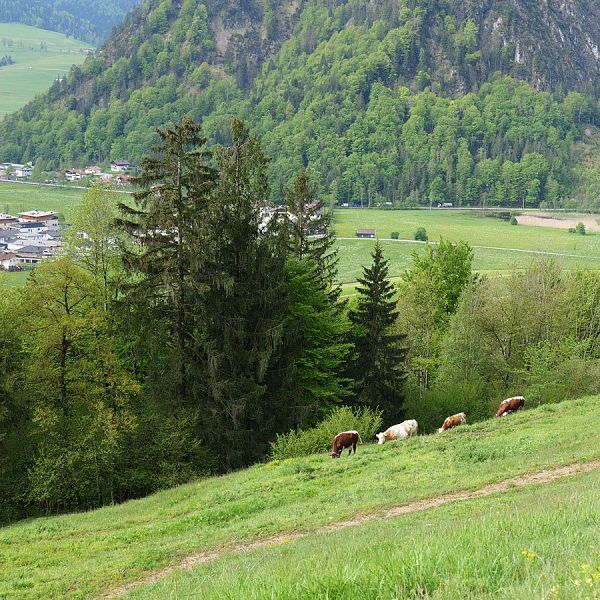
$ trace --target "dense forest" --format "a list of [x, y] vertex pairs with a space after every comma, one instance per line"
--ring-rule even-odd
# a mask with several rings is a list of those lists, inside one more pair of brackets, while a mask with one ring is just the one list
[[270, 159], [269, 174], [273, 198], [281, 201], [286, 183], [300, 168], [308, 168], [318, 182], [323, 199], [331, 202], [362, 201], [366, 205], [391, 200], [396, 206], [425, 204], [444, 200], [462, 204], [492, 203], [524, 207], [567, 199], [585, 181], [583, 202], [592, 205], [597, 201], [600, 183], [590, 170], [577, 164], [576, 141], [586, 141], [599, 117], [597, 47], [588, 40], [599, 39], [600, 8], [593, 2], [579, 2], [571, 11], [523, 2], [463, 2], [422, 0], [327, 2], [316, 0], [295, 3], [282, 0], [237, 3], [149, 0], [143, 10], [134, 10], [114, 33], [98, 56], [90, 58], [46, 94], [0, 124], [0, 159], [37, 162], [39, 170], [124, 159], [137, 163], [156, 140], [154, 129], [188, 114], [202, 123], [210, 144], [230, 143], [229, 124], [234, 115], [244, 118], [258, 134]]
[[128, 12], [137, 4], [137, 0], [31, 0], [27, 2], [16, 2], [12, 0], [0, 0], [0, 22], [14, 22], [62, 33], [74, 38], [94, 44], [100, 43], [106, 39], [114, 26], [120, 23]]
[[522, 392], [531, 406], [600, 391], [600, 277], [597, 272], [563, 273], [553, 262], [538, 262], [507, 277], [486, 279], [472, 273], [473, 252], [467, 243], [442, 242], [415, 256], [397, 288], [389, 281], [387, 261], [378, 243], [360, 279], [355, 299], [343, 301], [336, 283], [336, 256], [328, 212], [316, 198], [316, 186], [304, 169], [285, 185], [286, 213], [272, 212], [266, 158], [256, 136], [239, 120], [232, 121], [229, 144], [209, 150], [200, 127], [187, 118], [180, 125], [158, 132], [159, 144], [143, 159], [135, 197], [117, 196], [98, 186], [87, 191], [68, 234], [65, 254], [36, 268], [22, 289], [7, 289], [0, 297], [0, 522], [50, 512], [90, 508], [128, 499], [212, 473], [226, 472], [266, 458], [273, 443], [289, 452], [296, 443], [295, 430], [315, 427], [341, 406], [349, 407], [371, 424], [396, 422], [405, 415], [418, 419], [421, 432], [434, 431], [448, 414], [466, 410], [471, 421], [488, 418], [499, 397]]

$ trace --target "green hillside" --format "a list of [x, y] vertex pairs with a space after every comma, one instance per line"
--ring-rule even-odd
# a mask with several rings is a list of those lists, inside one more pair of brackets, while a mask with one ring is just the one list
[[10, 55], [15, 63], [0, 68], [0, 118], [9, 113], [17, 110], [48, 89], [56, 79], [66, 76], [73, 64], [81, 64], [86, 56], [80, 51], [86, 44], [63, 34], [15, 23], [0, 23], [0, 55]]
[[115, 25], [122, 21], [126, 13], [136, 4], [137, 0], [64, 0], [31, 0], [26, 3], [18, 3], [11, 0], [0, 0], [0, 22], [14, 22], [62, 33], [69, 37], [74, 37], [94, 44], [104, 40]]
[[[0, 529], [0, 597], [41, 598], [82, 598], [106, 593], [124, 583], [137, 581], [166, 566], [176, 565], [193, 553], [229, 548], [283, 533], [308, 534], [340, 520], [462, 490], [475, 490], [494, 482], [563, 465], [599, 460], [600, 436], [596, 424], [600, 415], [600, 397], [586, 397], [464, 427], [439, 435], [420, 436], [405, 442], [360, 446], [356, 456], [333, 460], [326, 455], [266, 463], [225, 476], [203, 480], [120, 505], [86, 513], [29, 520]], [[598, 472], [535, 490], [511, 493], [401, 518], [397, 523], [374, 523], [364, 528], [322, 535], [273, 550], [259, 550], [245, 558], [227, 557], [185, 578], [180, 589], [175, 578], [151, 591], [136, 591], [137, 597], [218, 597], [219, 588], [231, 599], [248, 589], [248, 597], [264, 598], [270, 583], [268, 565], [274, 565], [272, 582], [284, 597], [339, 597], [343, 589], [361, 597], [380, 598], [396, 583], [398, 590], [420, 586], [445, 598], [444, 590], [494, 593], [514, 584], [522, 597], [553, 581], [549, 576], [559, 556], [564, 559], [555, 577], [563, 583], [571, 574], [570, 560], [593, 563], [598, 557], [597, 500]], [[456, 566], [468, 575], [462, 583], [455, 581], [445, 588], [439, 576]], [[460, 554], [470, 536], [481, 535], [475, 556]], [[381, 579], [382, 596], [373, 591], [377, 575], [394, 571], [396, 579], [388, 584]], [[407, 542], [397, 539], [395, 532], [405, 524], [411, 528]], [[472, 517], [466, 530], [461, 526], [449, 534], [448, 523], [464, 522], [465, 515]], [[523, 549], [539, 554], [544, 563], [514, 553]], [[351, 552], [338, 554], [326, 550], [349, 542]], [[561, 539], [556, 535], [561, 523], [568, 524]], [[312, 567], [320, 556], [325, 560], [315, 572]], [[520, 563], [519, 578], [513, 579], [517, 559]], [[516, 511], [517, 520], [499, 517]], [[308, 548], [310, 557], [293, 560]], [[584, 585], [588, 574], [576, 570]], [[362, 563], [368, 565], [360, 577], [357, 571]], [[539, 583], [536, 578], [541, 569], [546, 577]], [[373, 556], [363, 551], [374, 543]], [[510, 583], [501, 579], [502, 574], [512, 575]], [[570, 548], [568, 554], [560, 556], [560, 548]], [[438, 540], [433, 546], [428, 531]], [[443, 552], [437, 563], [436, 548]], [[302, 585], [303, 574], [311, 577]], [[283, 560], [292, 560], [284, 570]], [[331, 587], [337, 576], [339, 587]], [[558, 508], [542, 512], [553, 504]], [[560, 544], [550, 551], [553, 541]], [[254, 580], [257, 588], [247, 587]]]
[[[283, 187], [302, 166], [309, 166], [327, 199], [337, 202], [359, 199], [371, 204], [385, 198], [399, 205], [422, 205], [447, 199], [463, 204], [478, 204], [483, 200], [517, 206], [556, 203], [570, 196], [583, 177], [575, 171], [574, 141], [584, 140], [583, 130], [598, 120], [597, 83], [598, 62], [589, 41], [599, 39], [600, 11], [596, 2], [582, 1], [571, 11], [523, 1], [486, 3], [424, 0], [373, 3], [276, 0], [243, 2], [150, 0], [115, 31], [100, 54], [74, 70], [63, 84], [55, 84], [46, 96], [10, 118], [0, 128], [0, 155], [6, 159], [41, 161], [46, 168], [124, 157], [137, 163], [155, 140], [154, 130], [187, 114], [204, 123], [211, 142], [227, 143], [232, 115], [242, 116], [258, 132], [272, 161], [270, 170], [273, 198], [281, 198]], [[585, 193], [580, 203], [595, 205], [597, 195]]]

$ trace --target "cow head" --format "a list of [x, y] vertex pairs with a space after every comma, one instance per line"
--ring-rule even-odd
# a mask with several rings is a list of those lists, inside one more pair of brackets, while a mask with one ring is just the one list
[[330, 455], [333, 458], [340, 458], [341, 453], [339, 452], [331, 452]]
[[381, 433], [377, 433], [375, 437], [378, 439], [378, 444], [380, 444], [380, 445], [385, 443], [385, 435], [382, 431]]
[[444, 428], [442, 427], [437, 430], [439, 433], [440, 433], [444, 431]]

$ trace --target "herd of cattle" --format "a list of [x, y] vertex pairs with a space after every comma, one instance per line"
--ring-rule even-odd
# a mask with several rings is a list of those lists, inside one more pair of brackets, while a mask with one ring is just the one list
[[[383, 444], [387, 441], [400, 440], [408, 438], [417, 434], [418, 428], [417, 420], [411, 419], [390, 427], [384, 431], [376, 434], [378, 444]], [[347, 431], [336, 434], [332, 441], [332, 446], [330, 454], [332, 458], [340, 458], [343, 450], [349, 447], [349, 454], [356, 453], [356, 447], [358, 443], [362, 441], [357, 431]], [[524, 407], [525, 400], [523, 396], [516, 396], [503, 400], [500, 404], [495, 414], [496, 417], [504, 416], [517, 411]], [[463, 412], [447, 417], [437, 432], [442, 432], [457, 426], [466, 424], [466, 414]]]

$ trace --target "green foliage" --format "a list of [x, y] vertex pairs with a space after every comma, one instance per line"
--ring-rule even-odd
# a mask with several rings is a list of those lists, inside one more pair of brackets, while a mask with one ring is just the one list
[[394, 240], [398, 240], [400, 235], [399, 232], [395, 231], [392, 231], [390, 235], [390, 238]]
[[388, 261], [384, 259], [380, 244], [376, 243], [372, 256], [372, 266], [363, 268], [363, 277], [359, 279], [358, 298], [355, 306], [349, 312], [349, 318], [352, 324], [349, 339], [353, 345], [354, 355], [350, 362], [348, 374], [354, 380], [356, 404], [382, 410], [388, 419], [399, 418], [403, 413], [403, 382], [406, 376], [405, 368], [406, 350], [404, 346], [404, 335], [392, 330], [398, 315], [396, 308], [396, 289], [388, 278]]
[[16, 4], [10, 0], [0, 0], [0, 15], [3, 22], [21, 23], [48, 30], [60, 32], [72, 37], [94, 43], [100, 42], [110, 33], [111, 29], [123, 19], [126, 13], [135, 6], [137, 0], [104, 0], [100, 2], [96, 0], [62, 0], [58, 3], [54, 0], [38, 0], [34, 3], [23, 5]]
[[425, 228], [423, 227], [418, 227], [414, 234], [414, 239], [420, 241], [427, 242], [428, 240], [428, 236]]
[[[225, 50], [216, 51], [229, 31], [213, 24], [229, 22], [220, 3], [151, 3], [146, 16], [136, 12], [114, 35], [102, 56], [91, 58], [24, 111], [11, 117], [0, 129], [0, 156], [22, 160], [41, 159], [54, 166], [124, 157], [137, 163], [155, 140], [154, 128], [177, 121], [187, 113], [203, 123], [209, 140], [221, 145], [229, 140], [228, 124], [234, 114], [244, 117], [257, 132], [271, 161], [269, 173], [273, 199], [282, 199], [286, 185], [302, 167], [309, 167], [324, 199], [337, 203], [356, 201], [368, 207], [386, 200], [399, 207], [449, 201], [456, 205], [501, 204], [521, 207], [555, 200], [574, 187], [572, 142], [580, 137], [580, 124], [597, 118], [597, 103], [590, 97], [537, 92], [537, 77], [531, 86], [514, 78], [530, 74], [513, 60], [515, 48], [509, 45], [505, 53], [479, 31], [479, 16], [467, 16], [453, 4], [441, 6], [422, 0], [402, 7], [343, 3], [333, 8], [318, 0], [291, 16], [275, 2], [263, 2], [261, 7], [241, 3], [239, 19], [249, 21], [248, 31], [232, 37]], [[555, 65], [544, 62], [542, 70], [553, 70]], [[266, 44], [256, 41], [266, 32]]]
[[381, 412], [367, 407], [353, 408], [343, 406], [332, 410], [329, 416], [312, 428], [308, 429], [290, 431], [289, 433], [277, 435], [276, 440], [271, 443], [270, 458], [274, 460], [281, 460], [325, 452], [330, 450], [333, 437], [343, 431], [354, 430], [358, 431], [363, 441], [370, 442], [381, 427], [383, 421]]
[[514, 226], [517, 225], [518, 225], [518, 221], [516, 217], [517, 216], [512, 215], [510, 218], [510, 224]]
[[585, 235], [586, 233], [586, 231], [584, 223], [580, 222], [578, 222], [575, 228], [575, 233], [576, 233], [580, 235]]

